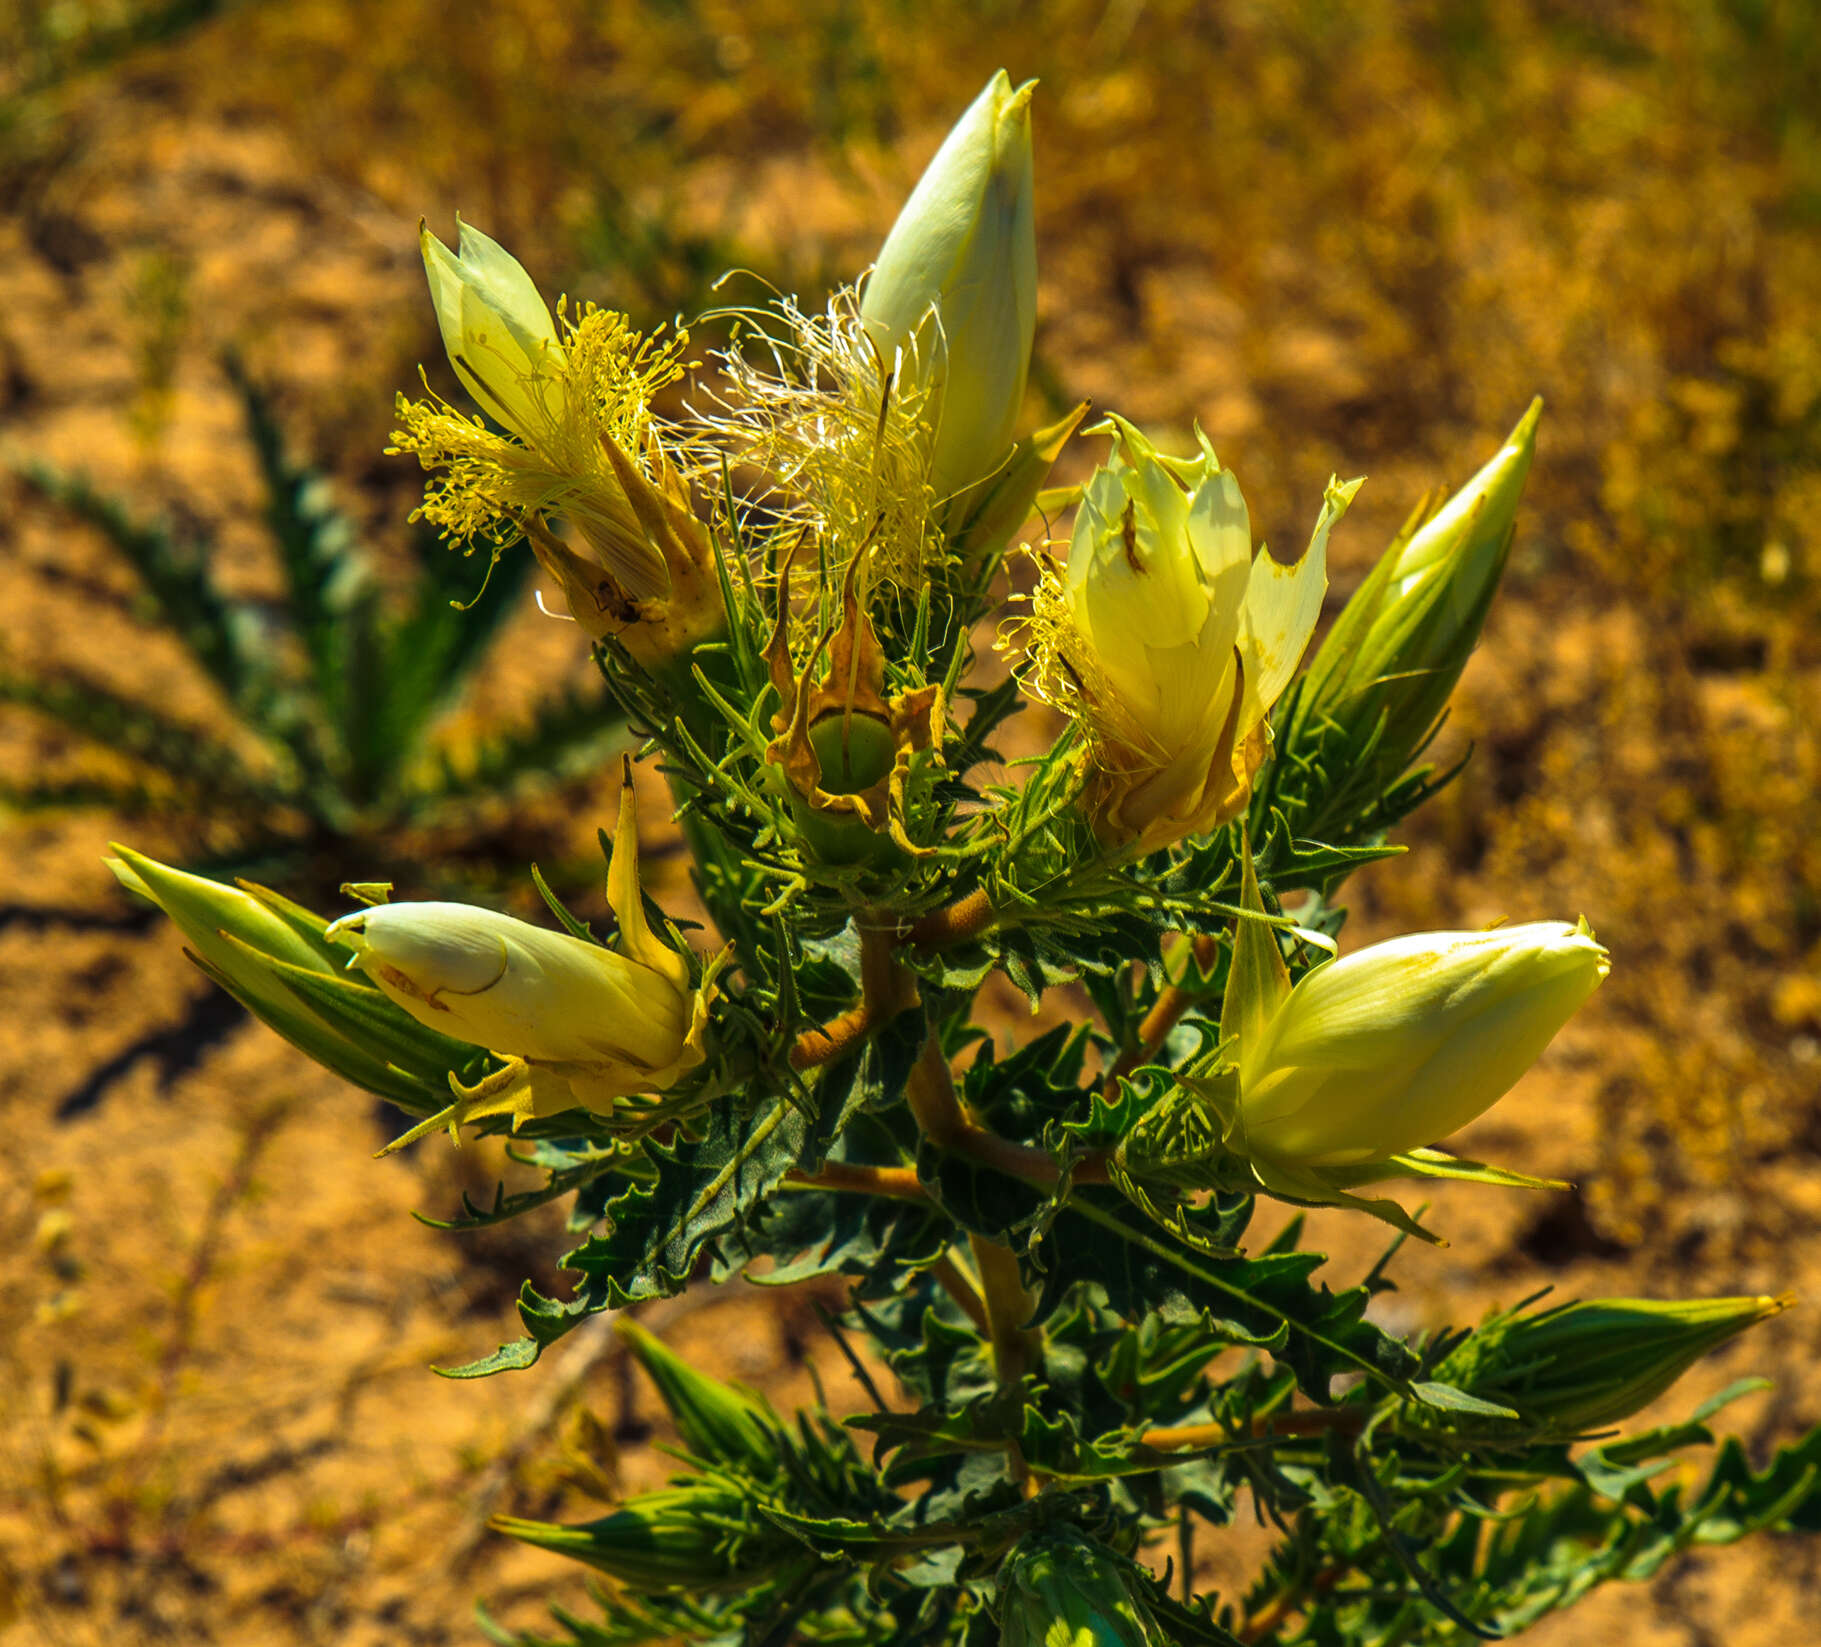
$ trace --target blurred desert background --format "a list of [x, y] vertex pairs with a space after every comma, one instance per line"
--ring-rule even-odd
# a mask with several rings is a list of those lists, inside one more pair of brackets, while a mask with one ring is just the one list
[[[456, 210], [510, 246], [543, 285], [657, 321], [712, 306], [723, 269], [752, 270], [808, 303], [864, 267], [941, 132], [996, 67], [1036, 77], [1041, 309], [1029, 421], [1089, 396], [1164, 434], [1202, 422], [1273, 545], [1305, 537], [1330, 471], [1370, 478], [1334, 543], [1333, 611], [1428, 486], [1465, 479], [1540, 392], [1548, 406], [1506, 587], [1457, 696], [1442, 752], [1474, 751], [1465, 776], [1404, 828], [1411, 853], [1353, 878], [1347, 943], [1409, 929], [1586, 913], [1614, 954], [1612, 979], [1515, 1094], [1468, 1135], [1476, 1153], [1576, 1183], [1559, 1197], [1444, 1186], [1433, 1217], [1454, 1244], [1399, 1260], [1398, 1324], [1431, 1327], [1530, 1294], [1798, 1292], [1804, 1302], [1693, 1374], [1661, 1409], [1679, 1411], [1748, 1371], [1774, 1381], [1730, 1410], [1758, 1455], [1821, 1420], [1821, 818], [1821, 16], [1802, 0], [1304, 4], [985, 0], [5, 0], [0, 6], [0, 449], [87, 472], [99, 488], [217, 538], [223, 582], [258, 597], [278, 587], [227, 353], [233, 350], [387, 568], [401, 567], [416, 466], [384, 455], [397, 390], [448, 383], [417, 256], [418, 217], [452, 240]], [[0, 1088], [0, 1636], [10, 1644], [479, 1642], [475, 1602], [515, 1629], [543, 1628], [547, 1600], [585, 1607], [580, 1570], [486, 1533], [491, 1512], [570, 1516], [667, 1473], [652, 1404], [600, 1333], [579, 1335], [530, 1372], [459, 1385], [431, 1374], [513, 1337], [517, 1281], [559, 1285], [557, 1211], [466, 1237], [418, 1223], [490, 1191], [503, 1157], [430, 1139], [399, 1159], [369, 1160], [397, 1119], [214, 1001], [172, 934], [129, 906], [99, 861], [110, 837], [190, 862], [220, 847], [190, 813], [25, 804], [30, 785], [106, 779], [107, 758], [37, 714], [0, 709]], [[98, 682], [205, 730], [225, 715], [99, 534], [0, 472], [0, 668]], [[1641, 1591], [1610, 1592], [1525, 1639], [1696, 1647], [1813, 1640], [1819, 1551], [1787, 1539], [1688, 1557]], [[808, 1298], [731, 1289], [654, 1312], [672, 1342], [791, 1405], [821, 1367], [836, 1406], [858, 1401]], [[539, 616], [529, 590], [444, 736], [520, 713], [585, 666], [574, 631]], [[475, 825], [509, 858], [585, 863], [615, 787], [604, 762]], [[419, 848], [395, 841], [388, 866], [349, 863], [287, 890], [330, 908], [335, 878], [408, 871]], [[1338, 1228], [1336, 1274], [1357, 1275], [1368, 1249]], [[688, 899], [674, 858], [659, 895]]]

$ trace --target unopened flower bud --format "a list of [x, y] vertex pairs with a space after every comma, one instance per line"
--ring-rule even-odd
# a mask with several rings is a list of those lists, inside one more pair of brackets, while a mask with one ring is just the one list
[[1067, 1530], [1029, 1536], [1007, 1558], [998, 1575], [1002, 1647], [1157, 1647], [1165, 1639], [1137, 1594], [1128, 1567], [1112, 1553], [1079, 1533]]
[[622, 1318], [615, 1326], [622, 1340], [657, 1387], [686, 1447], [709, 1463], [730, 1463], [764, 1475], [774, 1471], [780, 1461], [776, 1420], [762, 1400], [697, 1370], [636, 1323]]
[[545, 1062], [609, 1062], [639, 1071], [664, 1069], [680, 1055], [688, 1022], [687, 997], [674, 978], [593, 943], [482, 908], [448, 902], [399, 902], [344, 916], [329, 926], [328, 937], [353, 949], [357, 963], [387, 995], [421, 1022], [474, 1045]]
[[1035, 81], [1015, 89], [1002, 69], [960, 118], [929, 165], [890, 231], [862, 294], [861, 315], [888, 365], [897, 357], [931, 392], [931, 415], [937, 425], [930, 480], [937, 499], [945, 499], [993, 472], [1008, 456], [1024, 396], [1035, 328], [1036, 276], [1030, 100]]
[[1415, 934], [1374, 945], [1309, 972], [1275, 1004], [1252, 1015], [1257, 1028], [1241, 1035], [1238, 1059], [1238, 1103], [1245, 1150], [1257, 1163], [1296, 1169], [1354, 1167], [1391, 1158], [1449, 1135], [1485, 1111], [1515, 1084], [1608, 972], [1608, 955], [1585, 928], [1549, 921], [1487, 931]]
[[247, 891], [165, 865], [116, 842], [106, 863], [122, 885], [159, 906], [178, 926], [201, 959], [236, 986], [235, 991], [268, 1010], [297, 1007], [296, 998], [276, 977], [250, 963], [250, 953], [325, 973], [332, 969], [321, 951], [273, 909]]
[[205, 972], [269, 1027], [337, 1075], [422, 1115], [446, 1092], [447, 1072], [466, 1050], [444, 1036], [432, 1034], [387, 1002], [374, 988], [353, 985], [341, 971], [339, 952], [326, 940], [324, 920], [270, 890], [249, 884], [230, 886], [165, 865], [116, 842], [106, 863], [124, 887], [159, 906], [180, 928]]
[[498, 243], [458, 218], [458, 251], [453, 253], [424, 225], [420, 225], [420, 247], [444, 345], [457, 376], [476, 402], [509, 431], [530, 442], [561, 418], [563, 351], [552, 315], [525, 268]]
[[1221, 825], [1242, 809], [1270, 745], [1269, 710], [1293, 674], [1316, 621], [1326, 585], [1326, 538], [1359, 484], [1331, 482], [1311, 543], [1299, 560], [1286, 565], [1253, 544], [1246, 505], [1233, 473], [1222, 468], [1204, 437], [1195, 459], [1166, 458], [1132, 426], [1116, 416], [1098, 429], [1115, 437], [1114, 452], [1086, 485], [1063, 573], [1047, 575], [1034, 600], [1034, 688], [1078, 717], [1090, 740], [1093, 771], [1085, 798], [1097, 830], [1107, 842], [1147, 852]]
[[1541, 401], [1535, 401], [1493, 458], [1424, 523], [1401, 534], [1351, 599], [1312, 659], [1288, 734], [1292, 746], [1343, 738], [1345, 748], [1311, 770], [1317, 790], [1278, 798], [1304, 814], [1296, 820], [1298, 830], [1319, 834], [1323, 825], [1354, 802], [1370, 802], [1403, 773], [1431, 736], [1480, 634], [1509, 555], [1519, 503], [1534, 454]]
[[1568, 1435], [1602, 1429], [1624, 1420], [1658, 1398], [1699, 1359], [1753, 1325], [1783, 1312], [1789, 1299], [1761, 1296], [1674, 1301], [1615, 1299], [1579, 1301], [1530, 1315], [1507, 1314], [1494, 1317], [1471, 1335], [1440, 1364], [1436, 1376], [1474, 1394], [1514, 1408], [1528, 1421]]
[[569, 1526], [508, 1517], [496, 1517], [492, 1527], [524, 1542], [580, 1561], [641, 1590], [660, 1592], [712, 1591], [733, 1584], [751, 1584], [793, 1562], [812, 1565], [817, 1561], [797, 1540], [759, 1515], [751, 1499], [731, 1486], [703, 1480], [637, 1496], [612, 1514], [591, 1523]]

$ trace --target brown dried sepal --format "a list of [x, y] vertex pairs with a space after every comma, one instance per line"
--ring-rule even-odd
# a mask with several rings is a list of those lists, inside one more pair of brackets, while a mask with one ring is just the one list
[[[775, 736], [766, 754], [781, 767], [793, 789], [816, 813], [833, 818], [852, 818], [874, 832], [885, 830], [905, 852], [922, 857], [931, 850], [913, 845], [904, 827], [904, 810], [913, 763], [917, 754], [939, 749], [946, 716], [941, 685], [935, 682], [886, 699], [884, 658], [875, 631], [857, 593], [858, 556], [849, 566], [842, 589], [842, 619], [837, 629], [823, 632], [800, 674], [794, 670], [788, 643], [790, 580], [795, 559], [806, 538], [799, 538], [779, 568], [777, 619], [765, 654], [781, 705], [772, 718]], [[863, 727], [865, 740], [890, 748], [893, 759], [860, 788], [835, 792], [824, 787], [825, 771], [811, 734], [832, 723], [840, 723], [845, 747]], [[817, 678], [817, 665], [826, 654], [827, 668]]]
[[635, 596], [605, 564], [559, 538], [534, 514], [522, 523], [539, 562], [558, 585], [572, 616], [593, 640], [616, 637], [636, 656], [651, 663], [674, 655], [715, 631], [723, 617], [708, 533], [691, 506], [687, 486], [654, 437], [647, 446], [647, 460], [657, 479], [652, 479], [613, 440], [603, 437], [601, 447], [644, 538], [661, 557], [669, 588], [663, 596]]

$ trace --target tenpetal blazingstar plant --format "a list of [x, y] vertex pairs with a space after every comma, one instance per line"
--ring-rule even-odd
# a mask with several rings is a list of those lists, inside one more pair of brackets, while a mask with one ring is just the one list
[[[997, 572], [1083, 412], [1017, 438], [1031, 339], [1030, 90], [998, 75], [949, 137], [859, 292], [738, 311], [722, 347], [695, 364], [606, 311], [550, 309], [516, 260], [465, 226], [456, 253], [425, 239], [433, 301], [471, 416], [433, 398], [403, 407], [398, 445], [431, 469], [424, 514], [493, 554], [529, 554], [594, 640], [593, 665], [669, 787], [691, 900], [673, 921], [641, 885], [629, 783], [596, 909], [570, 910], [531, 872], [555, 925], [352, 881], [364, 908], [328, 921], [261, 886], [222, 886], [118, 848], [115, 873], [172, 916], [201, 968], [315, 1060], [418, 1118], [400, 1140], [517, 1133], [513, 1158], [543, 1183], [460, 1209], [468, 1225], [569, 1201], [565, 1295], [521, 1290], [522, 1336], [454, 1373], [521, 1372], [586, 1319], [735, 1279], [850, 1292], [836, 1334], [860, 1411], [784, 1413], [625, 1322], [624, 1341], [668, 1410], [682, 1463], [668, 1483], [569, 1524], [502, 1515], [499, 1531], [609, 1576], [598, 1624], [561, 1615], [575, 1642], [893, 1643], [893, 1647], [1360, 1647], [1510, 1636], [1607, 1578], [1646, 1578], [1669, 1552], [1766, 1528], [1821, 1530], [1821, 1431], [1753, 1467], [1732, 1443], [1704, 1479], [1657, 1485], [1670, 1453], [1711, 1442], [1712, 1402], [1688, 1421], [1601, 1440], [1782, 1299], [1609, 1300], [1498, 1313], [1469, 1331], [1370, 1309], [1387, 1264], [1329, 1286], [1294, 1214], [1253, 1232], [1260, 1199], [1370, 1216], [1437, 1240], [1381, 1181], [1432, 1177], [1547, 1194], [1561, 1187], [1437, 1147], [1509, 1092], [1578, 1009], [1598, 1035], [1608, 955], [1584, 924], [1553, 921], [1340, 946], [1340, 890], [1443, 778], [1413, 767], [1481, 630], [1508, 553], [1537, 429], [1537, 408], [1451, 504], [1416, 516], [1299, 676], [1325, 598], [1329, 538], [1359, 483], [1328, 485], [1309, 547], [1287, 561], [1255, 543], [1240, 486], [1207, 446], [1172, 457], [1115, 414], [1099, 426], [1113, 450], [1077, 492], [1043, 494], [1043, 535], [1072, 526], [1066, 552], [1015, 605]], [[1242, 1515], [1276, 1540], [1247, 1581], [1198, 1560]], [[1002, 1007], [1009, 989], [1062, 1020], [1042, 1034]], [[1514, 1127], [1534, 1133], [1541, 1079], [1505, 1102]], [[997, 631], [1027, 654], [1012, 674], [976, 646]]]

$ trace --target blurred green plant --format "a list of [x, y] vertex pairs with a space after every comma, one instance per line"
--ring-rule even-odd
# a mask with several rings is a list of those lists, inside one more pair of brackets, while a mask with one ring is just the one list
[[0, 83], [0, 99], [43, 92], [82, 72], [104, 66], [140, 48], [174, 41], [222, 12], [226, 0], [13, 0], [0, 23], [0, 61], [7, 65]]
[[190, 287], [192, 270], [186, 257], [155, 249], [143, 255], [134, 271], [123, 307], [136, 332], [136, 372], [139, 389], [128, 418], [142, 447], [155, 448], [167, 427], [173, 410], [175, 381], [190, 315]]
[[72, 670], [36, 674], [0, 665], [0, 702], [24, 708], [124, 763], [125, 773], [0, 786], [0, 802], [19, 813], [81, 805], [159, 820], [190, 846], [190, 864], [213, 873], [266, 873], [317, 888], [336, 886], [349, 856], [380, 868], [409, 863], [415, 884], [492, 888], [527, 847], [528, 804], [540, 789], [595, 774], [622, 733], [623, 717], [600, 688], [564, 686], [526, 721], [461, 745], [438, 727], [489, 661], [529, 579], [530, 557], [502, 559], [484, 580], [482, 565], [451, 552], [427, 525], [412, 530], [413, 577], [395, 597], [320, 470], [291, 456], [267, 396], [237, 362], [228, 362], [265, 496], [264, 520], [284, 591], [276, 604], [229, 594], [216, 576], [212, 534], [146, 519], [81, 476], [29, 459], [16, 472], [41, 498], [95, 528], [137, 578], [147, 617], [177, 638], [224, 701], [228, 722], [215, 734], [182, 722], [143, 697], [123, 694]]

